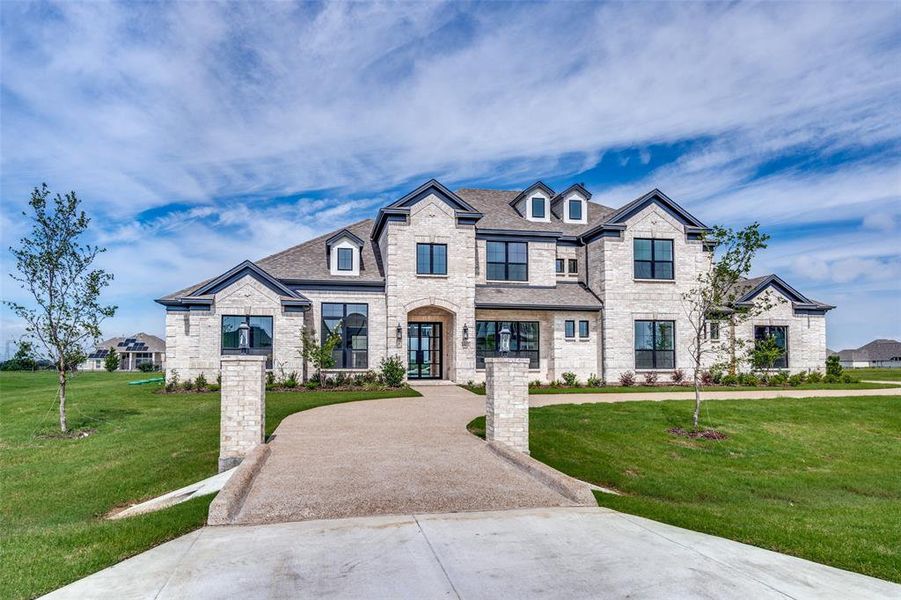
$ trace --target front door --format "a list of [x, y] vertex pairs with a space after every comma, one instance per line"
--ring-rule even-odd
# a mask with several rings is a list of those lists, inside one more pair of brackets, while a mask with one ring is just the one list
[[442, 323], [410, 322], [408, 326], [408, 370], [407, 375], [409, 379], [440, 379], [442, 375]]

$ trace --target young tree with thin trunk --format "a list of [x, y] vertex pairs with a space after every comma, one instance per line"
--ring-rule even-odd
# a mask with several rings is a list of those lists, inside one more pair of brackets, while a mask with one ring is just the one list
[[[735, 343], [741, 341], [734, 339], [735, 326], [772, 306], [768, 296], [750, 308], [737, 309], [734, 305], [739, 295], [745, 292], [738, 284], [750, 271], [755, 254], [766, 247], [769, 235], [759, 232], [759, 223], [754, 223], [738, 231], [716, 225], [704, 235], [703, 242], [713, 250], [709, 268], [699, 274], [695, 285], [681, 296], [692, 334], [689, 352], [692, 361], [695, 402], [693, 417], [694, 429], [698, 429], [701, 404], [701, 377], [704, 366], [711, 357], [714, 362]], [[734, 337], [729, 344], [708, 339], [708, 321], [717, 317], [730, 323], [729, 334]]]
[[120, 363], [119, 355], [115, 348], [110, 347], [106, 356], [104, 360], [104, 367], [106, 371], [111, 372], [116, 371], [119, 367], [119, 361]]
[[99, 298], [102, 290], [114, 277], [101, 269], [91, 268], [95, 258], [106, 250], [80, 241], [90, 222], [74, 192], [53, 197], [45, 183], [34, 189], [30, 200], [32, 228], [30, 234], [20, 240], [19, 248], [9, 248], [16, 260], [17, 274], [10, 274], [33, 298], [35, 307], [28, 307], [15, 302], [4, 301], [26, 324], [26, 335], [36, 340], [47, 350], [58, 371], [59, 424], [63, 433], [68, 430], [66, 414], [66, 388], [69, 374], [84, 360], [83, 348], [87, 342], [99, 340], [101, 320], [115, 315], [116, 307], [102, 305]]

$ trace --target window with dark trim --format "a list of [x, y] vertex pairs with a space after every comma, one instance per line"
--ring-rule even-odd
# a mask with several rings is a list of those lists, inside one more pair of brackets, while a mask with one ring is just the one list
[[577, 259], [568, 259], [569, 274], [573, 275], [578, 273], [578, 263]]
[[674, 278], [673, 240], [661, 239], [650, 239], [636, 238], [633, 243], [634, 263], [634, 278], [639, 279], [653, 279], [670, 280]]
[[447, 275], [447, 244], [417, 243], [416, 247], [417, 253], [417, 274], [424, 274]]
[[568, 209], [569, 219], [575, 221], [582, 220], [582, 203], [580, 200], [572, 199], [568, 201]]
[[340, 271], [353, 271], [353, 249], [349, 248], [337, 248], [337, 269]]
[[524, 242], [509, 242], [487, 241], [487, 280], [528, 281], [528, 244]]
[[565, 324], [565, 338], [575, 338], [575, 320], [566, 320], [564, 326]]
[[589, 321], [585, 320], [579, 320], [579, 338], [585, 339], [589, 337]]
[[673, 369], [675, 365], [674, 348], [674, 321], [654, 320], [635, 320], [634, 327], [635, 369]]
[[718, 341], [720, 338], [720, 323], [717, 321], [708, 321], [708, 336], [711, 341]]
[[529, 369], [539, 369], [539, 322], [493, 321], [476, 321], [476, 368], [485, 368], [485, 358], [498, 356], [500, 349], [500, 332], [505, 326], [511, 330], [510, 350], [508, 356], [520, 358], [529, 358]]
[[555, 263], [556, 271], [557, 274], [564, 274], [565, 272], [565, 260], [561, 258], [557, 258]]
[[255, 355], [267, 356], [266, 368], [272, 369], [273, 327], [273, 316], [223, 315], [221, 319], [221, 355], [228, 355], [240, 354], [238, 329], [241, 323], [247, 323], [249, 327], [249, 345], [248, 354]]
[[368, 369], [368, 304], [322, 303], [321, 334], [321, 344], [335, 331], [339, 332], [340, 340], [333, 350], [334, 367], [340, 369]]
[[545, 199], [540, 197], [532, 197], [531, 200], [532, 218], [539, 218], [543, 219], [546, 215]]
[[776, 345], [782, 350], [782, 354], [773, 364], [773, 368], [782, 369], [788, 368], [787, 335], [787, 326], [754, 326], [754, 332], [755, 342], [771, 337], [775, 339]]

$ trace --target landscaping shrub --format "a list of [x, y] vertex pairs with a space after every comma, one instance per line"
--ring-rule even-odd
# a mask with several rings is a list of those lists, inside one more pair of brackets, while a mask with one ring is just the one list
[[284, 386], [288, 388], [296, 388], [298, 385], [298, 375], [296, 371], [291, 371], [286, 377], [284, 381]]
[[832, 355], [827, 357], [826, 364], [826, 375], [832, 375], [836, 377], [840, 377], [842, 375], [843, 369], [840, 363], [840, 358], [836, 355]]
[[848, 373], [844, 373], [841, 377], [841, 382], [844, 383], [854, 383], [857, 381]]
[[[267, 387], [276, 385], [275, 384], [275, 376], [274, 372], [270, 371], [269, 370], [266, 374], [266, 383]], [[220, 378], [221, 380], [221, 376], [220, 374]]]
[[185, 391], [192, 391], [194, 388], [194, 384], [193, 380], [190, 379], [186, 379], [182, 384], [181, 388]]
[[200, 373], [196, 378], [194, 382], [194, 386], [198, 391], [202, 391], [207, 389], [208, 383], [203, 373]]
[[354, 384], [362, 386], [375, 384], [379, 384], [379, 375], [375, 370], [370, 369], [362, 373], [357, 374], [354, 378]]
[[836, 375], [827, 373], [823, 378], [823, 383], [832, 384], [841, 382], [841, 377]]
[[823, 378], [823, 374], [818, 371], [812, 371], [807, 375], [807, 379], [808, 383], [820, 383]]
[[[529, 387], [530, 389], [539, 388], [543, 385], [541, 381], [536, 379], [529, 382]], [[473, 385], [471, 380], [467, 385], [471, 387]]]
[[210, 384], [208, 387], [208, 391], [212, 392], [216, 392], [220, 391], [222, 385], [218, 384]]
[[788, 382], [789, 386], [795, 387], [799, 386], [804, 383], [804, 379], [801, 374], [794, 374], [789, 377]]
[[721, 380], [721, 384], [725, 386], [734, 386], [738, 385], [739, 381], [738, 376], [732, 374], [728, 374], [723, 376]]
[[179, 384], [179, 377], [177, 369], [172, 369], [171, 374], [166, 378], [165, 387], [166, 392], [174, 392], [178, 390]]
[[318, 380], [315, 381], [311, 379], [304, 384], [306, 388], [311, 390], [316, 389], [320, 387], [320, 384]]
[[756, 387], [762, 384], [761, 383], [760, 379], [756, 374], [752, 373], [745, 373], [741, 379], [741, 384], [747, 386], [752, 387]]
[[721, 384], [724, 374], [724, 367], [716, 365], [709, 369], [708, 374], [710, 378], [710, 383], [704, 383], [704, 385]]
[[619, 380], [621, 386], [625, 387], [629, 387], [635, 385], [635, 377], [634, 373], [630, 371], [626, 371], [620, 375]]
[[[701, 385], [705, 386], [709, 386], [713, 385], [715, 381], [711, 371], [706, 370], [701, 372], [700, 377], [700, 381]], [[725, 379], [724, 377], [719, 378], [721, 381]]]
[[564, 384], [569, 387], [578, 387], [579, 383], [576, 374], [571, 372], [563, 372], [562, 376]]
[[389, 387], [399, 387], [403, 384], [406, 370], [404, 364], [397, 355], [381, 360], [380, 367], [380, 374], [382, 382]]
[[348, 374], [344, 372], [340, 372], [335, 375], [334, 382], [336, 386], [345, 386], [350, 382], [350, 378]]
[[788, 373], [781, 370], [780, 372], [769, 374], [768, 381], [771, 386], [785, 386], [788, 382]]
[[595, 374], [591, 374], [587, 380], [587, 386], [592, 388], [599, 387], [604, 385], [602, 381]]
[[142, 372], [153, 372], [157, 370], [157, 366], [151, 363], [142, 363], [138, 366], [138, 370]]
[[683, 382], [685, 378], [685, 372], [681, 369], [675, 369], [671, 376], [671, 380], [673, 384], [679, 385]]
[[655, 385], [657, 381], [658, 377], [657, 373], [651, 372], [646, 372], [643, 374], [644, 380], [645, 385]]

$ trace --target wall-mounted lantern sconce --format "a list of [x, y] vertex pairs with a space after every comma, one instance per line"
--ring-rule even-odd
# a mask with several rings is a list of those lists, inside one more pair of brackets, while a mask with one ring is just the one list
[[396, 341], [401, 343], [402, 339], [402, 326], [398, 323], [396, 327]]
[[246, 321], [240, 324], [238, 328], [238, 344], [241, 354], [248, 354], [249, 348], [249, 332], [250, 328]]
[[469, 329], [467, 324], [464, 324], [462, 331], [462, 339], [465, 343], [469, 338]]
[[504, 326], [499, 333], [500, 335], [500, 352], [502, 355], [506, 355], [509, 353], [510, 349], [511, 331], [508, 327]]

